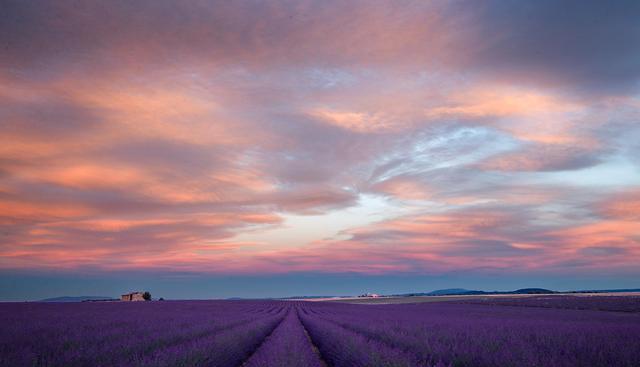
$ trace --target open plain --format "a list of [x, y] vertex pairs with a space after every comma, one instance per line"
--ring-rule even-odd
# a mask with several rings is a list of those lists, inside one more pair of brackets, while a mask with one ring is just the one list
[[[574, 367], [579, 366], [640, 366], [640, 298], [631, 296], [531, 296], [524, 297], [431, 297], [435, 302], [365, 305], [340, 302], [274, 301], [181, 301], [147, 302], [88, 302], [68, 304], [24, 303], [0, 303], [0, 366], [145, 366], [296, 367], [300, 366], [361, 367], [528, 366]], [[406, 297], [424, 302], [428, 297]]]

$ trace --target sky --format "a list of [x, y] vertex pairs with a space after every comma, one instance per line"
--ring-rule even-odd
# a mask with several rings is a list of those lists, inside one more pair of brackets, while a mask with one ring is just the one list
[[63, 295], [115, 295], [139, 288], [167, 298], [276, 297], [296, 295], [417, 292], [452, 287], [500, 290], [536, 286], [557, 289], [640, 288], [640, 109], [640, 1], [164, 1], [39, 1], [3, 0], [0, 15], [0, 301], [30, 300]]

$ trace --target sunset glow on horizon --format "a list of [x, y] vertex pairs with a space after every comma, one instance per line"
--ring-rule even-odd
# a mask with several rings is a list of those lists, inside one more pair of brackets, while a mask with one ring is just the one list
[[[629, 285], [640, 273], [640, 2], [527, 1], [523, 2], [341, 2], [307, 1], [284, 2], [56, 1], [4, 1], [0, 17], [0, 270], [4, 274], [126, 274], [133, 272], [227, 276], [283, 276], [301, 274], [355, 274], [361, 276], [424, 276], [571, 277], [580, 288], [580, 277], [605, 277]], [[13, 298], [8, 287], [0, 296]]]

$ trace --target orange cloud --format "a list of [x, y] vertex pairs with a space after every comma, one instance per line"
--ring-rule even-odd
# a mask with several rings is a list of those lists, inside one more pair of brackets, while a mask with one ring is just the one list
[[50, 217], [51, 218], [78, 217], [95, 214], [97, 212], [89, 206], [76, 203], [70, 203], [40, 202], [38, 203], [20, 200], [11, 200], [3, 199], [0, 203], [0, 211], [3, 217], [18, 219], [38, 219]]
[[640, 221], [640, 191], [638, 190], [629, 191], [620, 193], [613, 195], [601, 204], [600, 208], [600, 212], [607, 217], [622, 220], [634, 222]]
[[[168, 8], [153, 2], [84, 4], [63, 1], [35, 4], [20, 1], [0, 16], [0, 88], [0, 268], [38, 269], [42, 268], [159, 269], [211, 272], [355, 271], [360, 272], [439, 272], [480, 268], [542, 270], [582, 261], [584, 269], [597, 266], [599, 254], [620, 265], [637, 261], [638, 184], [630, 180], [614, 185], [584, 189], [570, 183], [545, 182], [544, 171], [570, 171], [598, 165], [615, 167], [615, 159], [637, 164], [639, 100], [629, 89], [638, 83], [628, 60], [634, 60], [636, 19], [609, 18], [599, 27], [553, 23], [555, 18], [540, 16], [540, 28], [517, 16], [496, 20], [504, 5], [459, 6], [455, 3], [346, 3], [330, 6], [321, 2], [301, 2], [292, 7], [276, 3], [180, 3]], [[312, 243], [279, 244], [236, 241], [236, 235], [281, 226], [288, 215], [348, 217], [347, 210], [377, 211], [374, 201], [385, 202], [383, 221], [326, 235], [331, 238]], [[577, 42], [560, 45], [545, 32], [559, 29]], [[544, 4], [532, 6], [531, 14], [547, 14]]]
[[373, 190], [388, 194], [393, 197], [405, 200], [424, 200], [428, 199], [432, 196], [425, 184], [422, 183], [415, 180], [404, 178], [394, 178], [392, 179], [386, 180], [376, 184], [372, 188]]
[[434, 118], [448, 116], [461, 116], [474, 118], [483, 117], [497, 117], [518, 116], [522, 117], [571, 113], [581, 111], [583, 107], [579, 104], [531, 89], [509, 88], [496, 84], [478, 87], [473, 87], [447, 95], [445, 101], [436, 107], [425, 110], [426, 116]]

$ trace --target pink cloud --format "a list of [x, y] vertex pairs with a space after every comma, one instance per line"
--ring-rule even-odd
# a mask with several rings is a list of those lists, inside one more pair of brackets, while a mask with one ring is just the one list
[[[618, 267], [637, 261], [638, 183], [628, 178], [616, 185], [584, 185], [546, 180], [549, 171], [568, 173], [597, 165], [615, 170], [619, 161], [636, 164], [639, 100], [629, 88], [640, 76], [628, 60], [635, 60], [635, 19], [611, 9], [611, 24], [568, 25], [546, 15], [549, 10], [543, 3], [529, 9], [542, 20], [534, 24], [514, 12], [512, 17], [496, 19], [506, 5], [460, 6], [454, 3], [328, 3], [305, 1], [294, 4], [205, 2], [178, 5], [166, 2], [112, 3], [20, 3], [0, 15], [0, 44], [6, 45], [0, 65], [0, 268], [25, 269], [47, 268], [156, 269], [214, 272], [354, 271], [368, 273], [409, 272], [441, 272], [482, 268], [542, 270], [582, 261], [582, 268], [607, 267], [597, 259], [599, 254]], [[397, 210], [381, 221], [360, 225], [311, 243], [281, 244], [237, 239], [243, 234], [285, 228], [285, 217], [343, 215], [352, 209], [367, 209], [369, 196]], [[577, 41], [563, 45], [548, 30], [555, 30]], [[596, 58], [584, 50], [601, 50]]]

